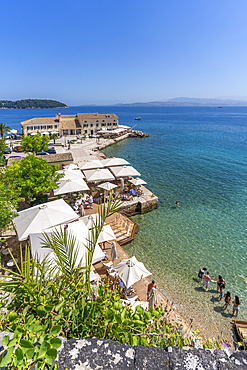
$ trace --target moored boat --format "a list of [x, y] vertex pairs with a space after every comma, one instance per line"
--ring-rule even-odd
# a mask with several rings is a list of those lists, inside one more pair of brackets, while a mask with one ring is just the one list
[[135, 120], [141, 120], [141, 117], [136, 117]]

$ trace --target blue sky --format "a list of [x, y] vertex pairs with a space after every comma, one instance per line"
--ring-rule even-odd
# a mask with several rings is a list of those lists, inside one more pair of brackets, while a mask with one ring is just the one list
[[89, 104], [111, 104], [121, 102], [143, 102], [161, 100], [182, 96], [208, 98], [247, 98], [247, 20], [247, 0], [195, 0], [127, 0], [123, 1], [117, 0], [46, 0], [39, 2], [27, 0], [22, 1], [10, 0], [1, 3], [0, 27], [1, 39], [0, 68], [1, 72], [0, 99], [15, 100], [29, 98], [43, 98], [60, 100], [70, 105]]

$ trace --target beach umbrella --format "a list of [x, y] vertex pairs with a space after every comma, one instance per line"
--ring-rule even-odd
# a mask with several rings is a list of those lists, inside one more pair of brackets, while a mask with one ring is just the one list
[[136, 186], [143, 185], [143, 184], [147, 184], [145, 181], [139, 178], [135, 178], [137, 179], [133, 179], [129, 180], [129, 182]]
[[78, 170], [79, 169], [78, 165], [77, 165], [73, 163], [70, 164], [63, 167], [65, 171], [66, 170]]
[[115, 158], [110, 158], [101, 160], [102, 163], [104, 167], [117, 166], [126, 165], [130, 164], [129, 162], [122, 158], [117, 158], [113, 157]]
[[117, 257], [117, 253], [116, 242], [114, 241], [112, 242], [111, 253], [111, 259], [113, 263], [114, 266], [114, 262]]
[[54, 134], [59, 134], [59, 131], [55, 130], [51, 132]]
[[[87, 227], [89, 229], [93, 228], [97, 222], [98, 224], [100, 220], [100, 217], [98, 213], [96, 214], [92, 214], [88, 216], [81, 217], [81, 219]], [[113, 239], [115, 239], [115, 234], [114, 237]]]
[[65, 169], [63, 170], [56, 171], [59, 173], [64, 175], [59, 181], [63, 180], [72, 179], [76, 179], [81, 178], [79, 179], [84, 179], [85, 177], [81, 171], [77, 169], [73, 170], [70, 169], [66, 170]]
[[49, 135], [49, 132], [45, 131], [42, 131], [41, 134], [44, 135]]
[[97, 242], [100, 243], [102, 243], [111, 240], [115, 240], [116, 238], [116, 237], [110, 225], [107, 225], [103, 226], [102, 230], [99, 235]]
[[80, 169], [84, 171], [84, 170], [88, 170], [100, 168], [103, 168], [103, 164], [101, 162], [103, 161], [97, 160], [87, 160], [83, 162], [80, 162], [79, 165]]
[[103, 189], [109, 191], [119, 186], [117, 185], [109, 182], [105, 182], [105, 183], [98, 185], [98, 187]]
[[58, 183], [59, 187], [58, 188], [54, 190], [54, 195], [58, 195], [80, 191], [89, 190], [89, 188], [86, 183], [82, 178], [76, 178], [70, 179], [70, 178], [66, 180], [61, 179]]
[[57, 225], [68, 223], [74, 220], [78, 219], [78, 216], [68, 204], [62, 199], [60, 199], [53, 201], [49, 202], [32, 207], [19, 212], [17, 217], [13, 219], [13, 222], [17, 231], [18, 239], [20, 241], [27, 239], [30, 234], [33, 233], [42, 232], [42, 231]]
[[88, 182], [93, 182], [113, 180], [115, 179], [114, 177], [108, 169], [104, 169], [98, 168], [99, 169], [91, 170], [85, 170], [83, 171], [85, 175]]
[[139, 176], [141, 175], [134, 167], [130, 166], [119, 166], [117, 167], [110, 167], [110, 169], [114, 175], [116, 177], [120, 177], [135, 176]]
[[32, 131], [31, 136], [37, 135], [37, 132], [33, 132]]
[[152, 273], [147, 270], [142, 262], [140, 262], [133, 256], [132, 258], [128, 259], [123, 259], [118, 265], [114, 266], [114, 270], [118, 273], [118, 275], [122, 280], [127, 288], [128, 288], [135, 283], [143, 278], [148, 276]]
[[19, 131], [15, 129], [11, 129], [9, 132], [12, 134], [17, 134], [18, 132]]

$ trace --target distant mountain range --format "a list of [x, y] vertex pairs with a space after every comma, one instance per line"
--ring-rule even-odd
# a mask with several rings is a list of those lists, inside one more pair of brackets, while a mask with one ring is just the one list
[[10, 101], [4, 100], [0, 100], [0, 109], [37, 109], [56, 108], [67, 108], [67, 105], [58, 101], [53, 100], [41, 99], [24, 99], [26, 100]]
[[247, 106], [247, 101], [228, 99], [220, 99], [202, 98], [198, 98], [178, 97], [180, 98], [176, 98], [170, 99], [166, 101], [142, 102], [129, 103], [123, 104], [115, 104], [118, 106]]

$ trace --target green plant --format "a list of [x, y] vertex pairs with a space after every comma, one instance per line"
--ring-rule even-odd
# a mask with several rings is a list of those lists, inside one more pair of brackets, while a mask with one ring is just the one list
[[21, 145], [25, 153], [31, 152], [37, 154], [37, 153], [42, 151], [46, 151], [48, 147], [48, 143], [50, 140], [49, 136], [44, 135], [40, 136], [42, 135], [39, 133], [36, 134], [38, 135], [22, 136], [21, 141]]

